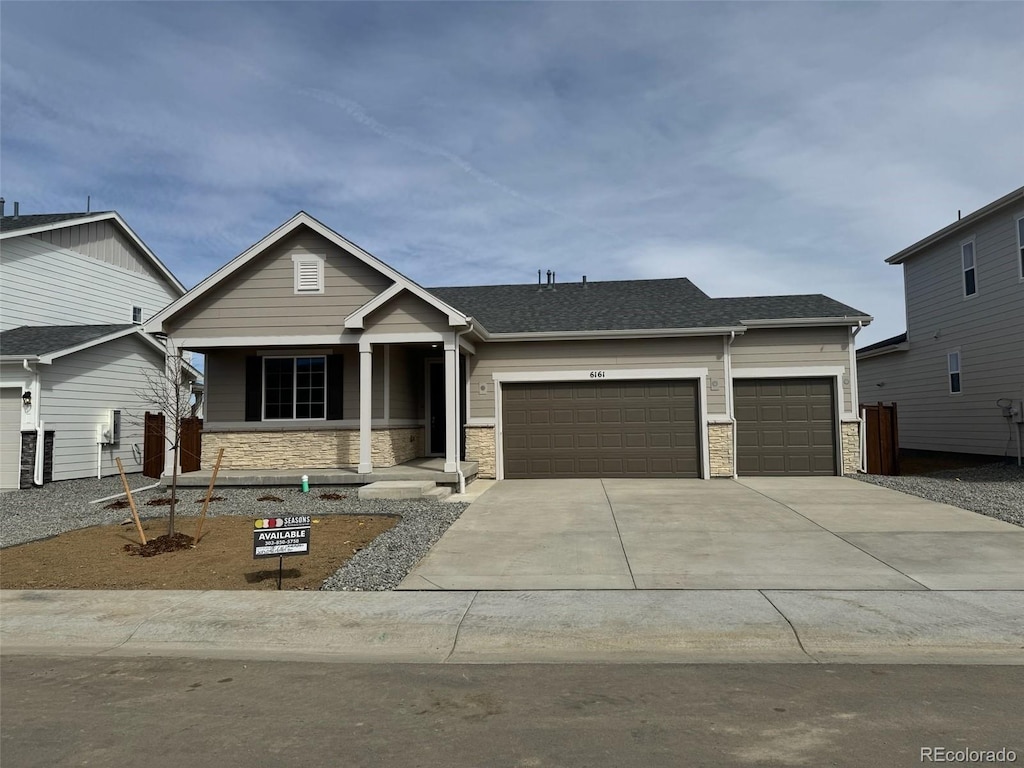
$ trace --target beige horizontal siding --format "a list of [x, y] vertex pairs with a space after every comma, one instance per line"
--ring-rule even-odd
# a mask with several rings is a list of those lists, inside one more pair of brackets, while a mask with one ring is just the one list
[[[184, 336], [199, 337], [280, 335], [307, 332], [319, 334], [342, 331], [345, 317], [391, 285], [392, 281], [373, 268], [305, 227], [260, 256], [192, 306], [184, 310], [167, 324], [171, 332]], [[325, 255], [323, 294], [297, 296], [294, 292], [294, 271], [292, 255], [307, 254]]]
[[844, 403], [849, 411], [851, 404], [849, 327], [817, 327], [812, 328], [754, 329], [736, 337], [731, 349], [732, 368], [762, 368], [843, 367], [846, 381], [842, 384]]
[[[477, 356], [469, 358], [470, 380], [470, 417], [475, 418], [494, 418], [494, 386], [492, 375], [496, 373], [549, 371], [554, 370], [588, 371], [597, 369], [614, 370], [633, 368], [709, 368], [709, 382], [707, 398], [709, 414], [721, 414], [725, 412], [724, 348], [721, 336], [689, 339], [649, 339], [491, 343], [477, 345]], [[716, 381], [717, 389], [711, 389], [711, 384]]]
[[365, 326], [366, 332], [391, 333], [413, 333], [427, 331], [445, 332], [450, 330], [447, 316], [415, 295], [405, 291], [369, 316]]

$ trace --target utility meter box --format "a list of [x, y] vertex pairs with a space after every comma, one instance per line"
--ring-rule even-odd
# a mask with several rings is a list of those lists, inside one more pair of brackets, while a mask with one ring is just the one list
[[98, 442], [109, 445], [117, 444], [120, 442], [121, 424], [121, 410], [116, 409], [105, 412], [106, 419], [98, 426]]

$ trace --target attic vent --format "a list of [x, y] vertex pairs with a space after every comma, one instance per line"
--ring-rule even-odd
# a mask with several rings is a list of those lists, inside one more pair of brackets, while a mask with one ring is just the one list
[[299, 294], [322, 294], [324, 290], [324, 256], [312, 254], [297, 254], [292, 256], [294, 267], [294, 293]]

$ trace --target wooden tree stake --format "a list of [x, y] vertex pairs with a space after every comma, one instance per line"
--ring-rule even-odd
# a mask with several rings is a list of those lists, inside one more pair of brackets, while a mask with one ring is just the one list
[[134, 521], [136, 526], [143, 546], [147, 544], [146, 538], [142, 528], [140, 518], [137, 511], [133, 496], [129, 487], [120, 457], [115, 457], [115, 459], [120, 475], [129, 503]]
[[220, 448], [218, 455], [212, 474], [210, 483], [201, 514], [200, 520], [198, 526], [194, 544], [196, 545], [200, 542], [202, 528], [204, 523], [208, 507], [214, 488], [215, 483], [224, 452], [224, 448]]

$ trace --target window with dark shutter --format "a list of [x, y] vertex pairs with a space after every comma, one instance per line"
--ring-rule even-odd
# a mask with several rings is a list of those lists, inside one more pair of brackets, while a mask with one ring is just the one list
[[245, 405], [245, 421], [262, 421], [262, 359], [257, 356], [248, 356], [246, 360]]

